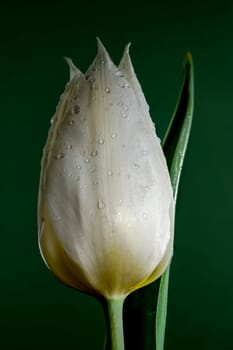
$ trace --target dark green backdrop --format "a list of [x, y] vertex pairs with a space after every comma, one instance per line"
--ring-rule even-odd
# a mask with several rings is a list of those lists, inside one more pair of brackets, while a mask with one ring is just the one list
[[65, 54], [71, 56], [79, 67], [85, 72], [96, 54], [96, 35], [100, 37], [117, 64], [125, 44], [132, 41], [131, 53], [134, 66], [151, 108], [151, 113], [156, 124], [158, 135], [162, 137], [174, 107], [182, 77], [182, 62], [186, 51], [190, 50], [194, 56], [196, 92], [194, 123], [181, 181], [176, 221], [175, 255], [173, 260], [169, 296], [169, 307], [166, 340], [166, 350], [222, 350], [233, 349], [233, 254], [233, 213], [232, 184], [233, 180], [232, 147], [233, 117], [233, 3], [229, 1], [155, 1], [153, 6], [143, 0], [140, 5], [135, 3], [102, 1], [97, 3], [78, 1], [45, 4], [21, 1], [0, 6], [0, 50], [1, 172], [0, 271], [1, 275], [0, 308], [0, 348], [4, 350], [61, 350], [102, 349], [104, 334], [104, 320], [101, 308], [95, 300], [65, 287], [57, 282], [44, 266], [38, 250], [36, 217], [37, 193], [42, 149], [46, 139], [50, 119], [68, 78], [68, 70], [62, 58]]

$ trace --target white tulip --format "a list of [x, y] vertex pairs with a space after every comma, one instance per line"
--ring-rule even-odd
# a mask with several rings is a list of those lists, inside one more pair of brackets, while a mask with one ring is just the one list
[[98, 53], [92, 65], [84, 76], [74, 65], [71, 60], [67, 58], [70, 68], [71, 78], [59, 103], [49, 134], [43, 155], [39, 195], [39, 244], [41, 253], [49, 269], [64, 283], [76, 289], [103, 296], [108, 299], [126, 296], [131, 292], [154, 281], [161, 275], [169, 263], [172, 255], [174, 226], [174, 202], [168, 169], [162, 149], [149, 113], [149, 109], [131, 63], [127, 46], [119, 67], [115, 66], [102, 44], [98, 40]]

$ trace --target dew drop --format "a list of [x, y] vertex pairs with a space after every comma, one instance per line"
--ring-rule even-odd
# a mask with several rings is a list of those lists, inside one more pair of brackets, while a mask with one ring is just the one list
[[110, 176], [114, 175], [113, 174], [113, 173], [110, 169], [108, 172], [109, 177]]
[[105, 208], [105, 204], [103, 200], [98, 200], [97, 207], [100, 209], [104, 209]]
[[127, 118], [128, 117], [127, 113], [124, 112], [120, 115], [124, 118]]
[[68, 150], [72, 149], [72, 145], [67, 145], [66, 148]]
[[87, 163], [89, 163], [89, 158], [85, 158], [84, 162]]
[[126, 106], [124, 106], [123, 109], [124, 111], [128, 111], [128, 107]]
[[99, 62], [102, 64], [105, 64], [105, 61], [103, 59]]
[[77, 165], [77, 168], [80, 169], [82, 168], [81, 165]]
[[133, 161], [132, 166], [135, 170], [136, 169], [140, 168], [140, 165], [138, 163], [134, 162]]
[[71, 113], [74, 114], [78, 114], [80, 110], [80, 106], [78, 105], [74, 105], [71, 109]]
[[121, 88], [125, 88], [129, 87], [129, 84], [127, 83], [123, 83], [121, 86]]
[[148, 155], [148, 151], [146, 150], [142, 150], [142, 152], [141, 152], [143, 156], [144, 156]]
[[98, 151], [96, 150], [91, 152], [91, 156], [94, 157], [98, 155]]
[[111, 89], [110, 91], [110, 88], [106, 87], [105, 89], [105, 93], [110, 93]]
[[117, 105], [121, 107], [122, 105], [123, 107], [123, 103], [122, 102], [118, 102]]
[[111, 136], [112, 139], [115, 139], [116, 138], [116, 134], [114, 133], [112, 133]]
[[53, 124], [55, 119], [55, 117], [52, 117], [50, 121], [50, 124]]
[[75, 124], [74, 120], [70, 120], [67, 122], [69, 123], [67, 124], [71, 126]]
[[98, 142], [100, 144], [104, 144], [104, 140], [103, 139], [99, 139]]
[[123, 73], [121, 71], [117, 70], [115, 73], [116, 76], [123, 77]]
[[55, 160], [56, 160], [64, 158], [64, 153], [59, 153], [55, 156]]

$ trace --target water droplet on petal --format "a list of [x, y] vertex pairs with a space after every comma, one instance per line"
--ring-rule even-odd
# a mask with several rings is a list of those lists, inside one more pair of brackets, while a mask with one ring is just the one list
[[110, 176], [114, 175], [113, 174], [113, 173], [110, 169], [108, 172], [109, 177]]
[[82, 168], [81, 165], [77, 165], [77, 168], [80, 169]]
[[125, 105], [123, 108], [124, 111], [127, 111], [128, 109], [127, 105], [126, 107]]
[[99, 62], [102, 64], [105, 64], [105, 61], [103, 59]]
[[104, 144], [104, 140], [103, 139], [99, 139], [98, 142], [100, 144]]
[[74, 105], [71, 109], [71, 113], [74, 114], [78, 114], [80, 110], [80, 106], [78, 105]]
[[103, 200], [98, 200], [97, 208], [98, 207], [100, 209], [104, 209], [105, 208], [105, 204]]
[[68, 150], [72, 149], [72, 145], [67, 145], [66, 148]]
[[116, 76], [123, 77], [123, 73], [121, 71], [117, 70], [115, 73]]
[[127, 83], [123, 83], [121, 86], [121, 88], [125, 88], [129, 87], [129, 84]]
[[55, 117], [53, 116], [50, 121], [50, 124], [53, 124], [55, 119]]
[[69, 125], [71, 126], [75, 124], [75, 121], [73, 120], [69, 120], [68, 122], [68, 126]]
[[64, 158], [64, 153], [59, 153], [55, 156], [55, 160], [56, 160]]
[[96, 150], [91, 152], [91, 156], [94, 157], [98, 155], [98, 151]]
[[111, 136], [112, 139], [115, 139], [116, 138], [116, 134], [114, 133], [112, 133]]
[[138, 163], [134, 162], [132, 163], [132, 167], [136, 169], [140, 168], [140, 165]]
[[111, 89], [110, 91], [110, 88], [106, 87], [105, 90], [106, 93], [110, 93]]
[[146, 150], [142, 150], [142, 152], [141, 152], [143, 156], [149, 155], [147, 154], [150, 153]]
[[120, 115], [124, 118], [127, 118], [128, 114], [127, 116], [127, 113], [124, 112]]
[[84, 162], [87, 163], [89, 163], [89, 158], [85, 158]]

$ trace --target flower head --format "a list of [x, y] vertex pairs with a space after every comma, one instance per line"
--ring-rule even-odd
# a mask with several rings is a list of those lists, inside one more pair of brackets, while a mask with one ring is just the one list
[[173, 247], [174, 215], [174, 203], [168, 170], [161, 146], [149, 113], [149, 109], [131, 63], [128, 45], [126, 48], [119, 66], [115, 66], [102, 44], [98, 40], [98, 53], [93, 63], [84, 76], [74, 65], [71, 60], [67, 58], [70, 68], [70, 80], [60, 101], [53, 120], [43, 155], [39, 195], [39, 244], [42, 255], [47, 265], [60, 280], [71, 287], [90, 293], [102, 295], [107, 298], [113, 298], [127, 294], [153, 281], [160, 276], [170, 261]]

